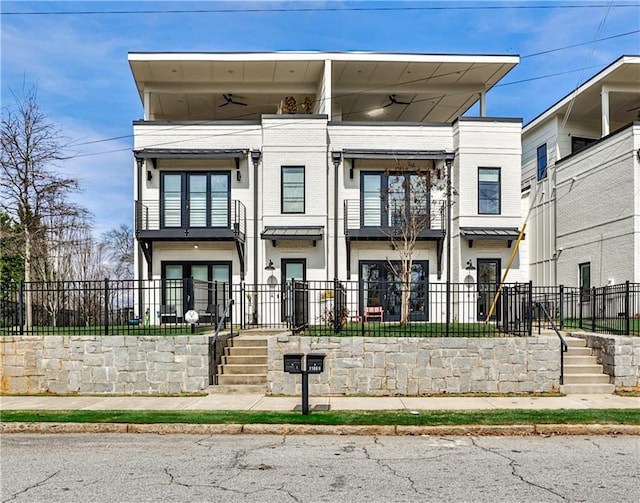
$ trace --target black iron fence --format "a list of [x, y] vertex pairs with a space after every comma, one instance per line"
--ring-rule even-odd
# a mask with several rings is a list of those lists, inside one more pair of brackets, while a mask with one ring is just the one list
[[241, 329], [268, 328], [312, 335], [423, 336], [526, 336], [550, 326], [550, 319], [561, 329], [577, 328], [594, 332], [618, 334], [640, 334], [640, 284], [628, 283], [586, 290], [570, 287], [535, 287], [528, 283], [505, 283], [492, 309], [496, 286], [470, 283], [413, 283], [405, 285], [398, 281], [288, 281], [282, 284], [275, 281], [262, 284], [206, 282], [188, 278], [156, 280], [118, 280], [12, 283], [0, 284], [0, 335], [17, 334], [126, 334], [131, 335], [176, 334], [213, 330], [231, 301], [230, 315], [224, 321]]

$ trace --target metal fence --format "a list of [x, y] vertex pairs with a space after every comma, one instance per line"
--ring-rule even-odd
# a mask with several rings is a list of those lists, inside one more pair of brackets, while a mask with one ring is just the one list
[[[189, 278], [156, 280], [118, 280], [12, 283], [0, 284], [0, 334], [140, 335], [171, 334], [213, 331], [229, 302], [233, 301], [227, 322], [241, 329], [267, 328], [319, 336], [340, 335], [444, 337], [449, 336], [526, 336], [550, 326], [541, 306], [560, 329], [577, 328], [594, 332], [617, 334], [640, 334], [640, 284], [628, 283], [586, 290], [570, 287], [535, 287], [528, 283], [504, 283], [492, 314], [488, 316], [496, 289], [495, 285], [460, 283], [413, 283], [405, 285], [398, 281], [291, 281], [262, 284], [206, 282]], [[199, 317], [196, 324], [191, 324], [187, 311], [195, 311]]]

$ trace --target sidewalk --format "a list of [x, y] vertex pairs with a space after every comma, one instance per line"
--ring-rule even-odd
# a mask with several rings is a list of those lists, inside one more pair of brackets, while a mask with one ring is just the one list
[[[568, 395], [555, 397], [309, 397], [309, 404], [311, 412], [317, 406], [334, 410], [477, 410], [500, 409], [605, 409], [640, 408], [640, 397], [632, 397], [613, 395]], [[130, 396], [113, 397], [83, 396], [0, 396], [0, 410], [201, 410], [244, 410], [267, 411], [290, 411], [301, 404], [301, 397], [274, 397], [257, 394], [237, 395], [211, 394], [206, 396], [186, 397], [152, 397]]]

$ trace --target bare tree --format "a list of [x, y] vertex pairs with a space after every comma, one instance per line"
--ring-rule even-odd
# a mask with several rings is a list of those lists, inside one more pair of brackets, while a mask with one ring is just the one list
[[108, 262], [108, 268], [112, 275], [116, 279], [131, 279], [133, 276], [134, 254], [134, 249], [133, 232], [131, 227], [123, 223], [119, 227], [111, 229], [103, 234], [99, 245], [103, 248], [105, 257]]
[[[69, 158], [64, 154], [61, 134], [55, 125], [49, 121], [38, 105], [36, 88], [32, 88], [21, 98], [15, 95], [15, 106], [4, 108], [0, 125], [0, 209], [8, 215], [19, 231], [18, 241], [24, 262], [24, 278], [26, 282], [37, 279], [36, 272], [44, 267], [40, 262], [49, 260], [46, 233], [52, 231], [51, 226], [57, 224], [66, 225], [72, 216], [77, 222], [86, 216], [86, 211], [67, 199], [70, 193], [79, 189], [76, 179], [62, 177], [56, 171], [60, 163]], [[31, 300], [27, 289], [27, 323], [31, 323]]]
[[420, 166], [414, 163], [403, 163], [397, 162], [393, 169], [387, 171], [388, 187], [383, 197], [389, 218], [389, 233], [392, 249], [398, 253], [399, 263], [389, 258], [387, 260], [389, 266], [395, 277], [400, 279], [401, 303], [400, 323], [403, 327], [408, 323], [411, 312], [411, 298], [412, 284], [416, 281], [413, 277], [413, 263], [416, 244], [422, 233], [432, 227], [434, 222], [442, 218], [441, 210], [431, 204], [432, 192], [443, 189], [445, 181], [443, 174], [443, 170], [437, 167], [435, 161], [431, 161], [427, 166]]

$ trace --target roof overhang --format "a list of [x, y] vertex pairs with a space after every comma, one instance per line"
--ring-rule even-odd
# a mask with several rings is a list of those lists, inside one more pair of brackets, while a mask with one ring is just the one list
[[166, 159], [170, 158], [175, 159], [189, 159], [193, 158], [200, 159], [240, 159], [246, 157], [249, 151], [248, 149], [143, 149], [139, 150], [134, 150], [134, 156], [139, 159]]
[[395, 159], [418, 160], [436, 160], [440, 159], [449, 160], [454, 160], [454, 153], [441, 150], [434, 151], [432, 150], [391, 150], [369, 149], [342, 149], [342, 156], [346, 159]]
[[516, 228], [484, 227], [460, 227], [460, 234], [469, 241], [469, 247], [473, 247], [473, 240], [488, 240], [507, 241], [507, 246], [511, 247], [512, 241], [517, 240], [520, 234], [520, 230]]
[[[519, 57], [514, 55], [432, 54], [406, 54], [347, 52], [274, 52], [270, 53], [129, 53], [128, 60], [141, 100], [145, 102], [146, 92], [156, 120], [188, 120], [196, 117], [203, 120], [260, 119], [262, 115], [277, 113], [278, 105], [284, 97], [293, 96], [300, 105], [308, 97], [315, 104], [330, 98], [335, 104], [335, 120], [362, 121], [380, 120], [418, 122], [451, 122], [462, 115], [519, 63]], [[331, 96], [318, 96], [319, 91], [329, 74], [331, 78]], [[233, 96], [241, 105], [226, 105], [224, 95]], [[389, 106], [391, 94], [398, 102]]]
[[601, 120], [602, 91], [609, 92], [609, 112], [612, 123], [611, 131], [631, 122], [637, 117], [640, 91], [640, 55], [625, 55], [616, 60], [528, 123], [523, 128], [524, 135], [548, 119], [555, 116], [563, 116], [570, 112], [573, 120], [578, 117], [583, 121], [589, 121], [599, 124]]
[[274, 246], [276, 245], [276, 241], [311, 241], [315, 247], [316, 242], [322, 240], [324, 232], [324, 226], [266, 226], [261, 234], [261, 238], [264, 240], [271, 240]]

